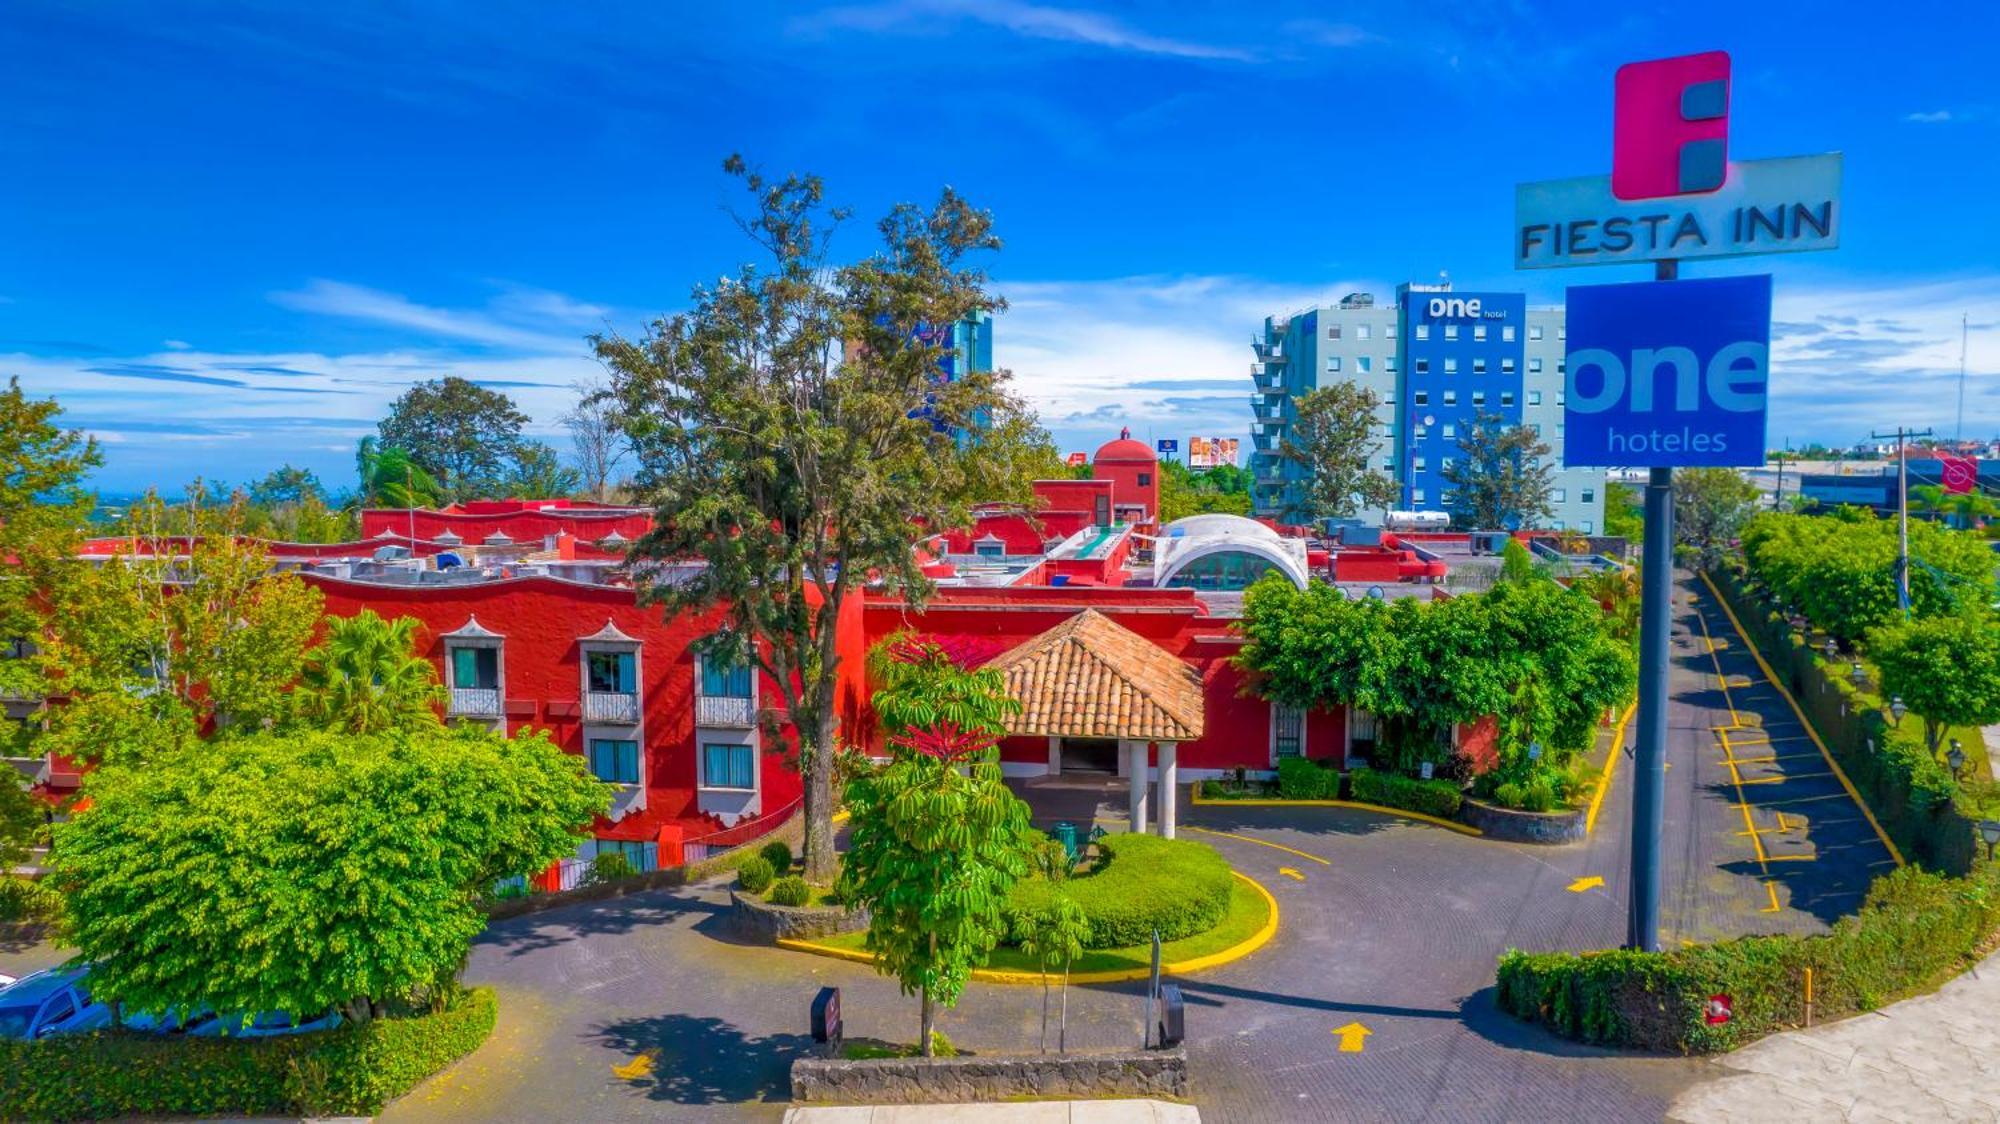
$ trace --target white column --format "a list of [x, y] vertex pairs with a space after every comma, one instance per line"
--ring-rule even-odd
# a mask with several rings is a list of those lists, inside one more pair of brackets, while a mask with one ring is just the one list
[[1161, 837], [1169, 839], [1175, 838], [1177, 813], [1177, 742], [1163, 742], [1158, 744], [1158, 805], [1157, 809], [1158, 833]]
[[1129, 767], [1129, 831], [1136, 833], [1146, 833], [1148, 822], [1148, 747], [1146, 742], [1135, 741], [1126, 743]]

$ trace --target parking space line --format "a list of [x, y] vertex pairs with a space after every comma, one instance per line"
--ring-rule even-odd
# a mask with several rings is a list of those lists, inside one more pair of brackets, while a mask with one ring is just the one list
[[1777, 800], [1762, 801], [1757, 806], [1761, 808], [1771, 808], [1782, 805], [1805, 803], [1844, 798], [1844, 793], [1828, 793], [1818, 795], [1794, 797]]
[[[1791, 754], [1775, 754], [1767, 756], [1750, 758], [1746, 757], [1735, 758], [1736, 764], [1741, 765], [1775, 763], [1781, 761], [1804, 758], [1817, 759], [1817, 753], [1793, 753]], [[1745, 748], [1759, 748], [1763, 743], [1753, 743]]]
[[[1753, 778], [1739, 782], [1744, 785], [1754, 785], [1775, 784], [1795, 780], [1800, 780], [1820, 778], [1831, 776], [1831, 772], [1821, 771], [1813, 773], [1787, 774], [1770, 777]], [[1749, 763], [1738, 760], [1735, 764], [1744, 764]]]
[[1769, 912], [1773, 913], [1782, 911], [1777, 897], [1776, 884], [1767, 880], [1763, 884], [1768, 893], [1770, 905], [1759, 912]]

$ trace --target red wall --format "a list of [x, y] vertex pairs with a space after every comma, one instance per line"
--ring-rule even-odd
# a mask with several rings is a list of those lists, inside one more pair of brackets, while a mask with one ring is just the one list
[[[702, 820], [695, 803], [699, 763], [694, 741], [695, 666], [689, 643], [716, 630], [720, 612], [665, 620], [658, 608], [637, 606], [633, 590], [532, 577], [460, 586], [407, 587], [346, 581], [309, 574], [304, 579], [325, 592], [327, 613], [346, 616], [370, 607], [383, 616], [415, 616], [421, 623], [419, 650], [437, 664], [443, 680], [444, 633], [459, 629], [473, 615], [484, 628], [503, 635], [503, 672], [508, 731], [543, 728], [567, 751], [583, 753], [581, 711], [582, 680], [580, 639], [598, 632], [609, 619], [622, 632], [640, 641], [639, 669], [648, 807], [618, 823], [615, 833], [619, 838], [651, 838], [650, 828], [680, 820]], [[772, 812], [799, 797], [801, 777], [786, 756], [768, 752], [758, 754], [763, 811]], [[760, 684], [762, 705], [780, 705], [774, 684]], [[689, 835], [701, 834], [703, 823], [692, 823]]]
[[[1144, 507], [1146, 517], [1139, 522], [1151, 522], [1159, 511], [1158, 492], [1158, 463], [1151, 459], [1106, 459], [1096, 460], [1092, 469], [1094, 479], [1112, 482], [1114, 508], [1119, 505], [1138, 504]], [[1140, 476], [1147, 478], [1145, 484], [1140, 483]]]
[[[367, 509], [361, 512], [361, 532], [364, 538], [373, 538], [386, 532], [397, 537], [414, 533], [418, 539], [433, 540], [448, 531], [460, 537], [466, 544], [479, 544], [497, 531], [520, 543], [539, 541], [550, 535], [567, 533], [592, 542], [616, 532], [633, 541], [651, 529], [651, 514], [618, 510], [597, 511], [586, 509], [521, 510], [505, 503], [499, 511], [439, 511], [395, 509]], [[467, 507], [484, 508], [489, 505], [474, 504]]]

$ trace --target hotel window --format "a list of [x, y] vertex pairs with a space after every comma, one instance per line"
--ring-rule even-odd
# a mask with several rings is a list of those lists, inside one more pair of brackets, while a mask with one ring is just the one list
[[1455, 324], [1448, 324], [1444, 326], [1444, 340], [1457, 340], [1459, 337], [1459, 326]]
[[1383, 404], [1386, 406], [1394, 406], [1396, 403], [1396, 397], [1394, 391], [1392, 390], [1383, 397]]
[[1327, 333], [1328, 340], [1339, 340], [1341, 337], [1341, 329], [1338, 325], [1328, 326]]
[[1393, 321], [1385, 325], [1384, 336], [1388, 339], [1393, 339], [1397, 338], [1398, 332], [1397, 324]]
[[1503, 373], [1512, 374], [1516, 372], [1516, 363], [1514, 359], [1510, 357], [1501, 359], [1501, 369]]
[[1486, 395], [1484, 391], [1475, 391], [1472, 395], [1471, 402], [1476, 407], [1484, 407], [1486, 400]]
[[701, 693], [706, 696], [745, 698], [751, 698], [751, 668], [741, 664], [731, 665], [704, 655], [700, 661], [702, 670]]
[[1488, 337], [1488, 329], [1486, 325], [1481, 324], [1474, 326], [1474, 332], [1473, 337], [1475, 341], [1485, 341]]
[[1566, 340], [1566, 324], [1562, 325], [1559, 325], [1557, 329], [1557, 340]]
[[1581, 492], [1581, 498], [1582, 502], [1587, 504], [1595, 502], [1593, 489], [1583, 489]]
[[457, 689], [496, 690], [498, 686], [498, 649], [490, 646], [457, 646], [450, 649], [451, 687]]
[[1529, 328], [1529, 339], [1536, 341], [1544, 339], [1544, 330], [1542, 326], [1538, 325], [1531, 325]]
[[1580, 522], [1580, 528], [1583, 534], [1587, 535], [1594, 534], [1594, 521], [1590, 520], [1584, 520]]
[[1425, 500], [1425, 489], [1418, 488], [1412, 490], [1412, 500], [1413, 504], [1422, 504]]
[[1398, 370], [1397, 358], [1393, 355], [1384, 358], [1384, 368], [1387, 373], [1394, 373]]
[[1512, 407], [1515, 403], [1515, 396], [1513, 392], [1509, 391], [1501, 391], [1500, 403], [1502, 407]]
[[1443, 437], [1447, 439], [1455, 439], [1456, 433], [1456, 429], [1455, 424], [1447, 423], [1443, 427]]
[[1556, 405], [1560, 407], [1566, 405], [1565, 400], [1566, 396], [1564, 392], [1558, 390], [1556, 398]]
[[635, 693], [636, 653], [629, 651], [591, 651], [586, 653], [587, 689], [594, 693], [617, 693], [628, 694]]
[[708, 744], [703, 747], [703, 787], [750, 790], [755, 788], [754, 769], [754, 746], [735, 744]]
[[1443, 392], [1443, 404], [1447, 406], [1455, 406], [1457, 403], [1457, 392], [1454, 390], [1447, 390]]
[[1428, 325], [1420, 324], [1415, 327], [1415, 339], [1420, 340], [1428, 340], [1430, 337], [1430, 329]]
[[1538, 406], [1542, 405], [1542, 392], [1539, 390], [1530, 390], [1528, 393], [1528, 399], [1527, 404], [1531, 406]]
[[[1440, 467], [1442, 472], [1447, 472], [1451, 471], [1454, 465], [1454, 458], [1448, 457], [1442, 457]], [[1450, 502], [1447, 497], [1445, 502]]]
[[1426, 471], [1427, 465], [1427, 458], [1421, 456], [1417, 456], [1412, 459], [1412, 465], [1413, 471], [1420, 472]]
[[1273, 739], [1273, 752], [1277, 758], [1300, 757], [1303, 751], [1304, 725], [1304, 710], [1273, 702], [1272, 707]]
[[1385, 471], [1394, 471], [1395, 464], [1393, 456], [1383, 458], [1382, 469]]
[[1418, 374], [1425, 374], [1429, 373], [1429, 360], [1425, 358], [1418, 358], [1414, 360], [1414, 371]]
[[1359, 373], [1369, 373], [1371, 370], [1371, 361], [1370, 357], [1363, 356], [1356, 359], [1356, 368]]
[[1453, 374], [1457, 373], [1458, 367], [1458, 362], [1456, 358], [1446, 358], [1444, 361], [1444, 372], [1447, 374]]
[[1551, 502], [1560, 503], [1566, 502], [1566, 488], [1555, 488], [1551, 494]]
[[1566, 374], [1566, 359], [1557, 359], [1556, 373], [1561, 374]]
[[637, 741], [617, 739], [592, 739], [589, 744], [589, 766], [593, 775], [601, 780], [618, 784], [640, 784], [639, 754]]
[[1537, 437], [1540, 437], [1542, 433], [1542, 426], [1538, 423], [1534, 423], [1530, 425], [1531, 432]]
[[1417, 406], [1427, 406], [1429, 403], [1429, 398], [1428, 391], [1423, 389], [1417, 389], [1413, 391], [1413, 404]]
[[1327, 358], [1327, 371], [1330, 373], [1338, 373], [1341, 369], [1341, 358], [1337, 356]]
[[1530, 373], [1542, 374], [1543, 368], [1543, 360], [1539, 357], [1533, 357], [1528, 360], [1528, 369]]
[[1356, 333], [1355, 338], [1359, 340], [1367, 340], [1371, 338], [1372, 334], [1372, 330], [1370, 325], [1364, 323], [1356, 325]]
[[1487, 360], [1484, 358], [1475, 358], [1473, 361], [1473, 373], [1478, 374], [1482, 374], [1487, 373]]
[[1427, 431], [1426, 426], [1418, 425], [1413, 428], [1412, 436], [1414, 440], [1422, 440], [1426, 437]]
[[1514, 342], [1516, 339], [1516, 328], [1510, 324], [1502, 327], [1502, 342]]

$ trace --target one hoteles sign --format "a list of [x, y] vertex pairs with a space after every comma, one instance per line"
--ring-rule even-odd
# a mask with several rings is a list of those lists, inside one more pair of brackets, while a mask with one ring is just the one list
[[1574, 287], [1568, 290], [1568, 347], [1566, 359], [1564, 465], [1653, 467], [1762, 465], [1764, 459], [1769, 372], [1770, 276]]

